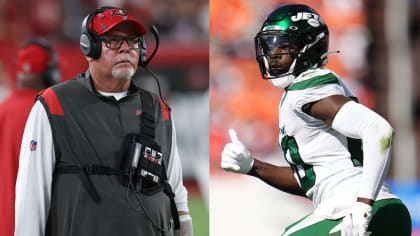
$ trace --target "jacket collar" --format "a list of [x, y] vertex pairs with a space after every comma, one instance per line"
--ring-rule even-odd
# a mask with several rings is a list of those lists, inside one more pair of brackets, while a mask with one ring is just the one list
[[[114, 97], [104, 96], [98, 92], [93, 83], [91, 75], [89, 69], [84, 73], [79, 74], [79, 77], [81, 82], [86, 88], [97, 96], [103, 99], [110, 99], [115, 100]], [[139, 87], [138, 87], [133, 79], [131, 79], [130, 85], [128, 91], [127, 97], [138, 95], [139, 91]], [[124, 100], [124, 97], [123, 99], [120, 100]]]

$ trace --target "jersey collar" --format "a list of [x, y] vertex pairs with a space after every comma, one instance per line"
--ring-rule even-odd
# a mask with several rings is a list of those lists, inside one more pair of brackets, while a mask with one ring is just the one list
[[[84, 73], [80, 74], [79, 77], [81, 82], [87, 89], [93, 93], [98, 97], [102, 99], [106, 99], [107, 100], [112, 99], [110, 100], [114, 100], [116, 99], [112, 96], [104, 96], [100, 93], [98, 91], [94, 86], [93, 83], [89, 69]], [[126, 100], [124, 99], [133, 96], [138, 95], [139, 91], [139, 87], [138, 87], [133, 79], [132, 79], [130, 83], [130, 84], [127, 95], [126, 97], [119, 100], [119, 101]]]

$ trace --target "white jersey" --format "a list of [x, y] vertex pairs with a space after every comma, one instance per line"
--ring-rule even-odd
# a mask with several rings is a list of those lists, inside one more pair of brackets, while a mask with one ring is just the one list
[[[302, 111], [303, 106], [332, 95], [341, 95], [356, 99], [340, 77], [328, 69], [319, 68], [306, 71], [297, 77], [292, 85], [287, 88], [284, 94], [279, 107], [279, 142], [287, 161], [291, 166], [298, 183], [312, 201], [315, 207], [315, 214], [330, 219], [336, 219], [348, 214], [357, 197], [357, 193], [362, 174], [362, 153], [360, 140], [351, 139], [337, 132], [324, 122], [309, 115]], [[391, 193], [390, 189], [385, 183], [381, 188], [376, 200], [397, 197]]]

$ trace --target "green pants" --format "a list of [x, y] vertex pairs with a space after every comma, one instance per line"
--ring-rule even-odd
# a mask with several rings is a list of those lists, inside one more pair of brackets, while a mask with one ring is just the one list
[[[373, 206], [372, 213], [372, 218], [368, 228], [368, 231], [372, 232], [371, 236], [411, 236], [411, 220], [407, 207], [398, 199], [386, 199], [384, 200], [376, 201]], [[282, 235], [301, 236], [330, 236], [329, 231], [343, 220], [341, 219], [336, 220], [323, 220], [311, 213], [298, 221], [287, 227]], [[338, 236], [342, 234], [338, 232], [333, 236]]]

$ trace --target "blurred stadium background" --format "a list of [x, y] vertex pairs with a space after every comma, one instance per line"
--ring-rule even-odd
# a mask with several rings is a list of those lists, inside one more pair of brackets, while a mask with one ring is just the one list
[[268, 13], [281, 5], [289, 3], [301, 3], [309, 5], [318, 11], [326, 22], [330, 31], [330, 50], [340, 50], [342, 53], [330, 55], [327, 67], [333, 70], [343, 77], [357, 95], [361, 103], [373, 109], [388, 119], [396, 131], [393, 148], [393, 157], [387, 181], [391, 182], [393, 190], [409, 208], [413, 222], [413, 235], [420, 235], [420, 82], [416, 75], [420, 73], [420, 1], [416, 0], [322, 0], [300, 1], [278, 0], [210, 0], [210, 7], [210, 207], [210, 227], [212, 236], [227, 235], [266, 235], [280, 235], [286, 226], [301, 218], [313, 210], [310, 201], [281, 192], [252, 177], [225, 172], [220, 169], [220, 155], [225, 144], [229, 142], [228, 129], [235, 128], [239, 137], [256, 157], [275, 164], [287, 165], [279, 156], [281, 150], [278, 144], [278, 107], [283, 91], [275, 88], [267, 81], [260, 79], [260, 73], [256, 62], [253, 39]]
[[[178, 144], [183, 166], [184, 182], [189, 192], [190, 208], [193, 219], [195, 235], [209, 235], [208, 192], [208, 109], [209, 45], [208, 41], [209, 23], [208, 0], [174, 0], [170, 1], [158, 0], [109, 0], [0, 0], [0, 102], [14, 88], [17, 49], [26, 40], [36, 36], [43, 36], [49, 40], [58, 54], [62, 80], [65, 81], [86, 70], [88, 65], [79, 47], [80, 28], [83, 18], [90, 12], [96, 8], [107, 5], [124, 8], [147, 27], [153, 24], [160, 30], [161, 41], [160, 48], [155, 58], [149, 66], [158, 74], [163, 91], [163, 95], [172, 109], [177, 131]], [[136, 80], [153, 91], [158, 91], [155, 82], [149, 74], [139, 71], [136, 75]], [[154, 38], [150, 33], [146, 38], [150, 54], [154, 47]]]

